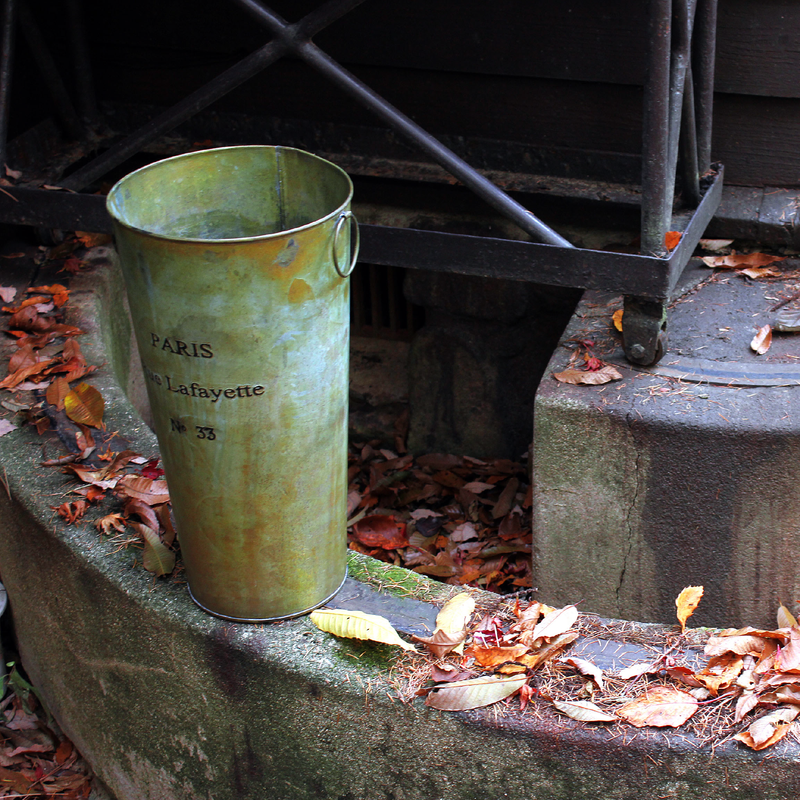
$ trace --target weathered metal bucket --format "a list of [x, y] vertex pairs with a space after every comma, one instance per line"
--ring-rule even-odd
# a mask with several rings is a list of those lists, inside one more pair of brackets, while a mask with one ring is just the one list
[[136, 335], [192, 598], [209, 613], [239, 621], [264, 621], [300, 615], [324, 603], [339, 589], [346, 575], [347, 422], [349, 339], [349, 280], [358, 250], [357, 226], [351, 212], [352, 184], [341, 168], [308, 153], [287, 147], [247, 146], [201, 151], [167, 159], [129, 174], [113, 187], [108, 197]]

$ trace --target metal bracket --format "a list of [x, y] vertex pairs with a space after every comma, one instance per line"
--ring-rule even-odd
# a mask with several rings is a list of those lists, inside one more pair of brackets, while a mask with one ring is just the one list
[[626, 357], [630, 362], [643, 366], [649, 366], [658, 362], [667, 350], [667, 310], [666, 303], [630, 296], [624, 298], [623, 329], [623, 345]]

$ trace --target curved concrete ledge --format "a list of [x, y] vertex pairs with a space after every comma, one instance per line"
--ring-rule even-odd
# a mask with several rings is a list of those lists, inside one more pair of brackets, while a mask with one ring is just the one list
[[[786, 740], [763, 755], [726, 743], [713, 754], [678, 731], [598, 730], [554, 715], [544, 703], [522, 713], [502, 706], [452, 715], [398, 700], [389, 671], [390, 649], [324, 635], [305, 618], [269, 625], [230, 624], [202, 613], [178, 580], [156, 580], [96, 533], [89, 520], [67, 527], [51, 512], [69, 486], [67, 476], [41, 466], [40, 439], [25, 428], [0, 438], [0, 456], [12, 497], [0, 492], [0, 563], [25, 665], [62, 726], [118, 800], [298, 800], [324, 798], [343, 800], [544, 800], [680, 798], [794, 800], [800, 788], [800, 748]], [[155, 438], [126, 398], [129, 356], [119, 285], [112, 267], [99, 265], [73, 294], [70, 305], [88, 334], [81, 343], [92, 364], [105, 362], [119, 371], [103, 368], [94, 381], [107, 399], [106, 423], [145, 456], [157, 451]], [[380, 597], [409, 595], [438, 605], [455, 589], [356, 555], [351, 560], [351, 574], [365, 586], [382, 587]], [[484, 594], [487, 605], [498, 598]]]

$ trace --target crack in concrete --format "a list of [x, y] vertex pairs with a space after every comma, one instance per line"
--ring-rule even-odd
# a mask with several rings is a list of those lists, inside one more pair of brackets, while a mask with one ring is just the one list
[[633, 427], [632, 421], [633, 411], [626, 413], [626, 422], [632, 438], [636, 453], [634, 464], [635, 489], [630, 503], [626, 512], [624, 526], [627, 532], [627, 548], [623, 557], [618, 584], [615, 592], [618, 615], [622, 616], [621, 602], [620, 597], [628, 566], [628, 562], [633, 549], [635, 536], [632, 519], [640, 493], [641, 475], [640, 466], [642, 451]]

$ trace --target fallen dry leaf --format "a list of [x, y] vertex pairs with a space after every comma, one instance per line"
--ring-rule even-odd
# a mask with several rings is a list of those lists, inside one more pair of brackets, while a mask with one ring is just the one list
[[16, 288], [12, 287], [0, 286], [0, 300], [5, 303], [11, 303], [17, 292]]
[[529, 649], [525, 644], [517, 644], [509, 646], [501, 646], [495, 647], [474, 645], [466, 650], [465, 654], [473, 657], [478, 664], [485, 668], [493, 668], [508, 662], [516, 662], [523, 656], [528, 653]]
[[465, 631], [449, 633], [437, 628], [431, 637], [412, 636], [413, 640], [425, 645], [432, 654], [437, 658], [443, 658], [444, 656], [462, 646], [466, 638]]
[[727, 653], [723, 655], [711, 658], [704, 669], [694, 674], [694, 678], [709, 690], [714, 697], [731, 686], [740, 674], [744, 663], [743, 657], [732, 653]]
[[667, 231], [665, 234], [665, 246], [670, 253], [677, 245], [681, 239], [682, 233], [677, 231]]
[[683, 589], [678, 596], [675, 601], [677, 609], [677, 617], [681, 625], [682, 632], [685, 632], [686, 626], [686, 621], [693, 613], [697, 607], [703, 595], [703, 586], [690, 586]]
[[0, 419], [0, 436], [5, 435], [17, 429], [17, 426], [5, 419]]
[[770, 348], [772, 341], [772, 330], [770, 325], [766, 324], [760, 328], [753, 339], [750, 344], [751, 349], [759, 355], [765, 354]]
[[64, 401], [70, 390], [69, 382], [64, 377], [56, 377], [48, 388], [45, 395], [47, 402], [55, 406], [58, 411], [64, 409]]
[[615, 329], [619, 332], [623, 332], [623, 321], [624, 309], [619, 308], [615, 311], [612, 316], [612, 322]]
[[652, 726], [657, 727], [678, 727], [684, 723], [694, 714], [698, 707], [698, 701], [687, 692], [667, 686], [655, 686], [646, 691], [642, 696], [626, 704], [616, 711], [618, 715], [636, 727]]
[[425, 702], [428, 706], [441, 710], [450, 711], [467, 710], [487, 706], [511, 696], [522, 688], [527, 682], [527, 676], [523, 674], [511, 677], [502, 677], [488, 676], [462, 681], [448, 683], [435, 687], [428, 695]]
[[579, 635], [577, 631], [570, 631], [555, 637], [549, 644], [543, 645], [540, 649], [535, 652], [520, 657], [518, 661], [531, 669], [535, 668], [539, 666], [552, 658], [568, 646], [577, 639]]
[[102, 395], [96, 388], [85, 383], [80, 383], [64, 397], [64, 408], [67, 415], [72, 421], [96, 428], [100, 428], [103, 423], [104, 401]]
[[436, 627], [449, 634], [455, 634], [464, 632], [471, 616], [475, 609], [475, 600], [468, 592], [461, 592], [446, 602], [438, 614], [436, 620]]
[[642, 675], [658, 671], [658, 667], [651, 662], [641, 662], [629, 666], [623, 669], [618, 673], [618, 677], [623, 680], [628, 680], [636, 678]]
[[569, 630], [578, 619], [578, 609], [573, 605], [569, 605], [560, 609], [553, 611], [545, 616], [536, 626], [532, 632], [532, 639], [547, 638], [551, 638], [559, 635]]
[[599, 689], [603, 690], [603, 671], [593, 663], [585, 659], [574, 657], [562, 658], [562, 662], [574, 668], [583, 675], [592, 679]]
[[623, 379], [622, 375], [614, 366], [607, 365], [598, 370], [591, 371], [568, 369], [558, 373], [553, 373], [553, 376], [557, 381], [574, 385], [599, 385]]
[[176, 561], [176, 554], [167, 547], [160, 538], [155, 530], [144, 524], [131, 522], [130, 526], [141, 536], [144, 542], [144, 548], [143, 561], [145, 569], [157, 576], [169, 575], [173, 571]]
[[752, 723], [748, 730], [735, 735], [734, 739], [742, 742], [752, 749], [761, 750], [773, 745], [788, 733], [794, 720], [800, 712], [800, 707], [792, 706], [783, 706]]
[[739, 269], [745, 267], [763, 267], [779, 261], [785, 260], [786, 257], [777, 256], [763, 253], [740, 254], [732, 253], [729, 255], [704, 257], [700, 259], [706, 266], [714, 268], [724, 268]]
[[353, 638], [391, 645], [395, 645], [407, 650], [416, 651], [415, 647], [401, 639], [398, 633], [387, 619], [381, 616], [358, 611], [331, 609], [317, 609], [310, 614], [310, 620], [319, 629], [337, 636], [345, 638]]
[[734, 636], [713, 636], [708, 639], [704, 651], [705, 655], [712, 657], [718, 656], [728, 653], [758, 656], [763, 652], [767, 644], [767, 639], [763, 637], [749, 634]]
[[755, 267], [751, 268], [746, 268], [741, 270], [741, 273], [754, 280], [767, 277], [780, 277], [784, 274], [779, 270], [772, 267]]
[[115, 487], [118, 493], [141, 500], [149, 505], [158, 505], [169, 501], [169, 495], [166, 481], [160, 480], [154, 480], [131, 474], [127, 474], [115, 480]]
[[780, 649], [776, 656], [775, 665], [775, 669], [784, 672], [800, 672], [800, 628], [792, 627], [790, 630], [790, 639], [788, 643]]
[[619, 719], [614, 715], [604, 711], [597, 705], [589, 701], [555, 701], [554, 699], [553, 704], [556, 709], [562, 713], [573, 719], [584, 722], [615, 722]]
[[709, 252], [717, 252], [726, 248], [733, 244], [733, 239], [700, 239], [699, 242], [700, 246], [705, 250]]
[[777, 626], [780, 628], [790, 628], [797, 625], [797, 621], [793, 614], [782, 604], [780, 604], [777, 614]]
[[121, 532], [125, 530], [126, 524], [121, 514], [117, 513], [111, 513], [95, 521], [95, 527], [105, 534], [110, 535], [112, 531]]
[[394, 516], [382, 515], [371, 515], [364, 517], [352, 526], [354, 536], [360, 543], [368, 547], [379, 547], [385, 549], [393, 549], [408, 546], [409, 542], [406, 536], [406, 524], [396, 520]]

